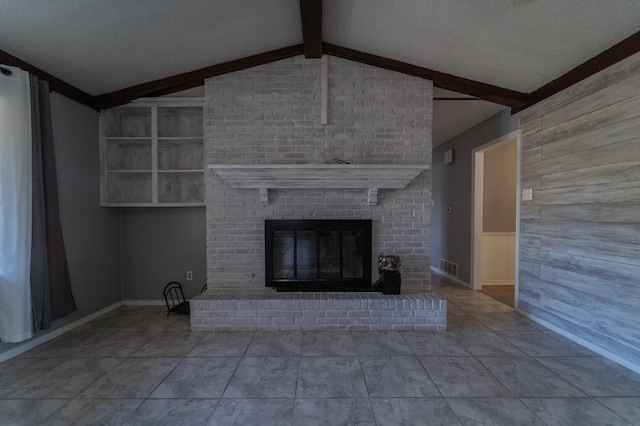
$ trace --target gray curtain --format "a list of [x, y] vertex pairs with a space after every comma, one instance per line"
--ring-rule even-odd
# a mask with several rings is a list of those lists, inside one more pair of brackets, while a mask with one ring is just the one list
[[30, 75], [32, 124], [32, 234], [31, 267], [30, 275], [33, 317], [35, 331], [50, 328], [52, 321], [67, 315], [77, 309], [71, 290], [68, 266], [60, 221], [57, 178], [48, 83]]

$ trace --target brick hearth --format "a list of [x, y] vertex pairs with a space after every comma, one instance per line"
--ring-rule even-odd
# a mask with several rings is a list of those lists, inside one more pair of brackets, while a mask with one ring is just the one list
[[[257, 165], [284, 167], [346, 162], [357, 167], [382, 166], [419, 166], [423, 171], [404, 188], [375, 190], [372, 203], [372, 192], [350, 186], [276, 189], [267, 191], [234, 188], [211, 169], [206, 174], [207, 239], [207, 291], [191, 301], [192, 330], [444, 330], [446, 326], [446, 301], [430, 293], [431, 195], [432, 83], [426, 80], [334, 57], [328, 57], [327, 124], [322, 124], [322, 60], [299, 56], [207, 79], [205, 117], [205, 163], [216, 168]], [[402, 295], [384, 295], [377, 293], [276, 293], [265, 285], [265, 220], [323, 219], [372, 219], [372, 255], [392, 254], [402, 256]], [[372, 264], [372, 276], [377, 275], [376, 265]]]
[[420, 330], [445, 331], [446, 327], [447, 300], [434, 293], [422, 293], [399, 295], [384, 295], [380, 293], [253, 293], [235, 294], [219, 292], [206, 292], [191, 300], [191, 328], [195, 331], [236, 330], [294, 330], [313, 331], [336, 330]]

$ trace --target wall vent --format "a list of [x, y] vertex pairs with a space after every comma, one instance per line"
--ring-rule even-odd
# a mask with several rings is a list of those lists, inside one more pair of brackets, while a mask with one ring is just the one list
[[457, 264], [450, 261], [444, 259], [440, 259], [439, 262], [439, 269], [444, 272], [452, 276], [457, 277], [458, 277], [458, 266]]

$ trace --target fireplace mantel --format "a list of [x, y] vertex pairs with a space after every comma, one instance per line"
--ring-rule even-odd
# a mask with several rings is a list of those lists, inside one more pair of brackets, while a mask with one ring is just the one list
[[368, 205], [377, 205], [377, 193], [379, 189], [403, 189], [423, 171], [429, 169], [429, 165], [392, 165], [328, 164], [306, 164], [244, 165], [212, 164], [207, 167], [216, 173], [230, 186], [235, 189], [258, 189], [260, 194], [260, 202], [264, 205], [268, 204], [268, 189], [363, 189], [368, 190]]

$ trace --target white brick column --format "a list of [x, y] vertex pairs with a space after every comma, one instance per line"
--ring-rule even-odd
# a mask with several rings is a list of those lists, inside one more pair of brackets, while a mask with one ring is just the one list
[[[431, 164], [432, 82], [334, 57], [329, 57], [328, 125], [321, 125], [321, 60], [297, 57], [229, 74], [211, 78], [206, 81], [205, 152], [207, 164], [294, 164], [323, 163], [337, 158], [356, 164]], [[403, 286], [429, 288], [430, 276], [431, 172], [427, 169], [404, 190], [379, 190], [376, 205], [369, 205], [366, 190], [303, 190], [269, 191], [269, 205], [261, 204], [258, 191], [232, 189], [209, 170], [206, 176], [208, 285], [210, 290], [229, 292], [272, 291], [264, 286], [264, 219], [373, 219], [373, 277], [377, 276], [375, 259], [379, 253], [400, 255], [403, 259], [402, 274]]]

